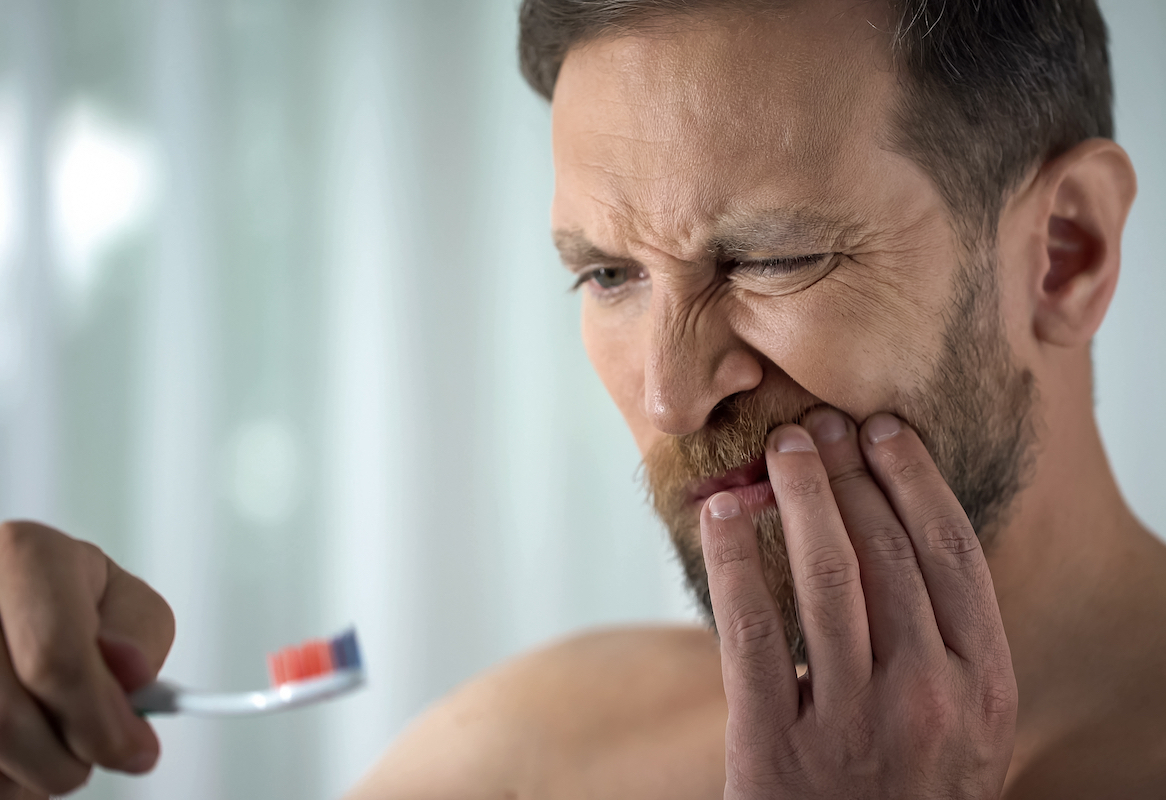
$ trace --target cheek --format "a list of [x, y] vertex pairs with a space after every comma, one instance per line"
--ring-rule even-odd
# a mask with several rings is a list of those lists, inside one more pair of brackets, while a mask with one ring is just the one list
[[651, 425], [646, 415], [643, 401], [644, 379], [648, 329], [645, 316], [598, 307], [594, 299], [583, 297], [581, 320], [582, 338], [589, 360], [629, 427], [641, 453], [646, 453], [653, 443], [663, 435]]
[[751, 343], [787, 374], [791, 379], [816, 397], [849, 413], [860, 422], [876, 410], [897, 410], [902, 399], [924, 386], [942, 346], [943, 294], [937, 286], [915, 284], [910, 294], [890, 282], [865, 279], [854, 272], [835, 272], [788, 302], [754, 308]]
[[1034, 319], [1037, 307], [1037, 298], [1041, 297], [1044, 268], [1048, 261], [1047, 246], [1036, 220], [1029, 215], [1006, 213], [1001, 218], [998, 236], [998, 270], [1000, 310], [1007, 340], [1020, 364], [1027, 365], [1038, 364], [1041, 353], [1040, 341], [1034, 336]]

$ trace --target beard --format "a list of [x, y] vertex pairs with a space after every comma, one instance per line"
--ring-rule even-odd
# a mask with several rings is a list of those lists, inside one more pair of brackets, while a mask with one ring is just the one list
[[[915, 429], [967, 515], [987, 553], [1030, 475], [1036, 434], [1033, 419], [1036, 389], [1032, 373], [1016, 363], [1003, 331], [994, 259], [980, 254], [959, 268], [955, 295], [947, 308], [941, 352], [922, 388], [904, 394], [891, 410]], [[692, 508], [690, 491], [697, 484], [764, 457], [767, 433], [783, 423], [800, 423], [808, 411], [825, 403], [802, 389], [784, 394], [751, 392], [734, 395], [718, 404], [701, 430], [682, 436], [670, 436], [654, 445], [645, 456], [644, 467], [649, 495], [657, 513], [667, 527], [689, 587], [709, 624], [716, 628], [700, 538], [699, 509]], [[794, 588], [778, 508], [769, 506], [754, 517], [764, 577], [782, 614], [786, 636], [796, 663], [806, 663], [805, 645], [797, 615]]]

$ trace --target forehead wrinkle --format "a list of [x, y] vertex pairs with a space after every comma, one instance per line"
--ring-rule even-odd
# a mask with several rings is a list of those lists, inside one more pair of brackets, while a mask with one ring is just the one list
[[569, 223], [552, 231], [553, 239], [563, 261], [569, 266], [606, 262], [610, 263], [631, 261], [643, 265], [663, 259], [691, 264], [709, 260], [704, 238], [693, 235], [694, 226], [665, 209], [638, 207], [623, 199], [604, 199], [591, 194], [592, 199], [609, 213], [591, 217], [591, 224]]
[[580, 226], [618, 256], [644, 257], [648, 262], [660, 258], [688, 263], [704, 262], [708, 260], [707, 242], [708, 220], [713, 219], [710, 200], [699, 187], [683, 183], [662, 187], [652, 181], [618, 181], [611, 169], [603, 169], [600, 180], [588, 187], [585, 193], [595, 205], [589, 215], [591, 224]]

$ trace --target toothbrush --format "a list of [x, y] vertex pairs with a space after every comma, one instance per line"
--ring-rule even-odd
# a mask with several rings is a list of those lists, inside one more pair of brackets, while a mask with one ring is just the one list
[[298, 646], [287, 647], [267, 657], [273, 688], [259, 691], [231, 693], [214, 693], [190, 690], [164, 680], [158, 680], [132, 693], [130, 697], [132, 708], [140, 714], [184, 713], [215, 716], [252, 715], [294, 708], [335, 697], [364, 686], [365, 676], [354, 628], [330, 640], [310, 640]]

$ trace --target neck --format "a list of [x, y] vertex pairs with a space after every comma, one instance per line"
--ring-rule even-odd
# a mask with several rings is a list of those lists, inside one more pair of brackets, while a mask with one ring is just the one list
[[1012, 653], [1020, 697], [1016, 754], [1020, 759], [1060, 736], [1102, 719], [1120, 705], [1120, 681], [1098, 680], [1125, 668], [1134, 669], [1139, 662], [1132, 650], [1152, 608], [1163, 605], [1146, 601], [1166, 596], [1166, 550], [1138, 522], [1124, 502], [1108, 464], [1093, 416], [1087, 382], [1083, 391], [1063, 392], [1060, 405], [1048, 403], [1032, 481], [1022, 494], [1005, 529], [1001, 530], [987, 555]]

